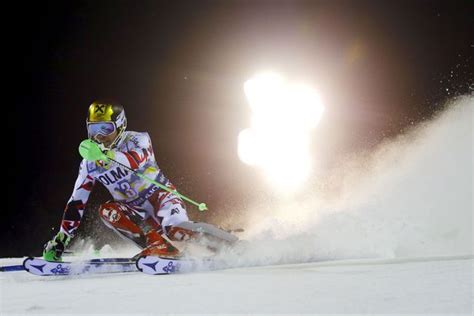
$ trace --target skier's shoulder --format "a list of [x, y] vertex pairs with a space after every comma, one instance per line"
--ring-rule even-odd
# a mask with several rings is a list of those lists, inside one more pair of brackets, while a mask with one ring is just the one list
[[133, 144], [138, 147], [146, 147], [149, 145], [150, 141], [150, 137], [148, 133], [146, 132], [129, 131], [125, 131], [123, 134], [122, 139], [122, 143], [127, 144]]
[[133, 138], [141, 138], [146, 137], [144, 138], [149, 138], [149, 136], [148, 132], [129, 131], [125, 131], [124, 133], [124, 137], [128, 139]]

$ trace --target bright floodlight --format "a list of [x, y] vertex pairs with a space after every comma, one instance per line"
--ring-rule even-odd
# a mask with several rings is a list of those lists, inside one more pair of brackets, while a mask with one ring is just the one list
[[299, 187], [308, 176], [311, 169], [311, 161], [309, 151], [309, 141], [310, 131], [317, 125], [324, 109], [315, 90], [306, 85], [289, 83], [280, 75], [272, 73], [267, 73], [256, 76], [244, 83], [244, 90], [252, 111], [251, 127], [241, 132], [238, 139], [238, 155], [244, 163], [258, 167], [265, 171], [269, 180], [279, 188], [288, 191], [293, 191]]

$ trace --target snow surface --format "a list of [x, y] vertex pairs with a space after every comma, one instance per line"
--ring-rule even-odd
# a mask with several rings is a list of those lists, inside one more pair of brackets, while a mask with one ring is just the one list
[[[473, 224], [473, 144], [474, 98], [469, 96], [455, 101], [438, 117], [380, 146], [377, 150], [351, 158], [330, 176], [320, 179], [323, 185], [294, 199], [252, 205], [238, 215], [249, 220], [241, 243], [234, 249], [224, 250], [218, 257], [233, 269], [168, 276], [152, 276], [136, 273], [66, 277], [39, 277], [23, 272], [0, 273], [0, 314], [154, 314], [167, 313], [210, 314], [314, 313], [405, 314], [473, 314], [473, 279], [474, 269], [472, 228]], [[0, 259], [0, 265], [19, 264], [23, 259]], [[115, 255], [132, 255], [137, 249], [124, 248]]]
[[[67, 314], [72, 313], [148, 314], [157, 313], [243, 313], [369, 313], [373, 314], [392, 313], [459, 313], [472, 314], [472, 269], [474, 260], [470, 258], [427, 258], [422, 261], [385, 261], [369, 260], [296, 264], [233, 269], [201, 273], [163, 276], [151, 276], [139, 273], [127, 273], [108, 275], [91, 275], [76, 277], [39, 277], [22, 272], [3, 273], [1, 277], [2, 287], [2, 314], [27, 313]], [[0, 264], [5, 264], [7, 260], [1, 260]]]

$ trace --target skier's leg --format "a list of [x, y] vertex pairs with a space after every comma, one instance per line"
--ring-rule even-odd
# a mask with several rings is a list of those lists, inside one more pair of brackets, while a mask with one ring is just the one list
[[195, 233], [201, 233], [208, 237], [211, 236], [217, 239], [231, 243], [233, 243], [239, 240], [239, 238], [232, 234], [226, 231], [211, 224], [199, 222], [184, 221], [174, 226], [174, 228], [179, 229], [183, 229], [187, 231], [191, 231]]
[[139, 246], [142, 247], [145, 245], [145, 238], [143, 233], [141, 229], [130, 218], [130, 214], [132, 213], [125, 204], [118, 202], [109, 201], [99, 206], [99, 215], [103, 222], [106, 226], [112, 229], [119, 235], [124, 238], [131, 240]]
[[151, 217], [145, 219], [141, 217], [137, 211], [124, 203], [118, 202], [108, 202], [101, 205], [99, 209], [99, 214], [104, 223], [110, 228], [114, 229], [121, 236], [131, 240], [137, 244], [140, 248], [146, 248], [141, 252], [145, 251], [144, 255], [151, 254], [146, 251], [151, 245], [159, 249], [159, 255], [163, 255], [172, 256], [177, 254], [177, 249], [175, 248], [161, 236], [162, 232], [161, 226]]
[[239, 239], [230, 233], [211, 224], [190, 221], [187, 214], [183, 201], [177, 197], [171, 194], [170, 194], [163, 199], [162, 200], [159, 210], [157, 214], [159, 219], [161, 219], [161, 224], [166, 234], [171, 240], [182, 241], [190, 239], [195, 239], [201, 236], [209, 237], [214, 239], [231, 243], [235, 242]]
[[157, 219], [159, 220], [166, 234], [170, 240], [179, 241], [185, 241], [191, 238], [195, 237], [195, 233], [189, 230], [176, 226], [181, 223], [189, 221], [184, 203], [181, 199], [174, 195], [169, 193], [161, 193], [164, 195], [158, 199], [159, 204], [155, 204], [156, 214]]

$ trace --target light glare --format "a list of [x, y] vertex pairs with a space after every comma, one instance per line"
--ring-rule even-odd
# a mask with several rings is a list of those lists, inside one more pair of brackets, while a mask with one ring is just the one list
[[317, 125], [324, 109], [321, 103], [319, 96], [314, 89], [302, 83], [294, 84], [287, 82], [282, 76], [272, 73], [258, 75], [244, 83], [244, 91], [252, 111], [251, 127], [242, 131], [238, 137], [238, 156], [244, 163], [258, 167], [265, 172], [268, 180], [278, 188], [289, 192], [297, 189], [309, 175], [311, 168], [311, 161], [309, 151], [309, 132]]

